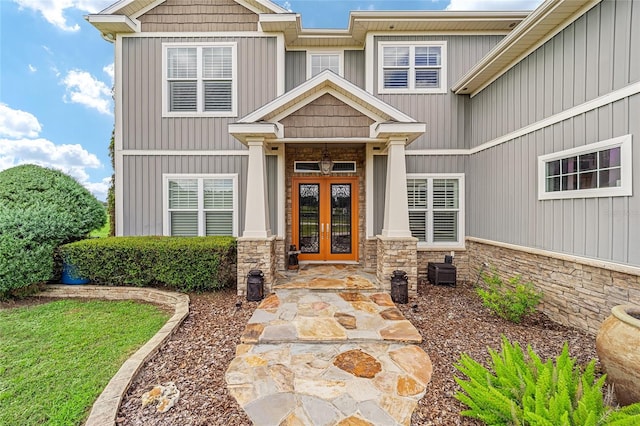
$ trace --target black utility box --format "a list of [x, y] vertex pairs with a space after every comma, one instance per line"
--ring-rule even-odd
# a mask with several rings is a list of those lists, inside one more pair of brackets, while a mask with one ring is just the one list
[[427, 270], [428, 279], [432, 284], [439, 285], [456, 285], [456, 267], [451, 264], [447, 263], [441, 263], [429, 262], [428, 265], [428, 272]]

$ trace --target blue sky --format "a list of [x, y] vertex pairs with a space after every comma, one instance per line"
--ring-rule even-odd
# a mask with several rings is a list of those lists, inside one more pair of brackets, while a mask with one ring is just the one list
[[[99, 199], [104, 200], [112, 171], [108, 154], [108, 145], [113, 125], [113, 104], [111, 96], [113, 81], [113, 45], [103, 40], [95, 29], [85, 21], [84, 15], [97, 12], [112, 4], [115, 0], [0, 0], [0, 170], [24, 163], [34, 163], [63, 170], [73, 176], [93, 192]], [[420, 1], [380, 0], [276, 0], [278, 4], [302, 15], [303, 28], [346, 28], [349, 10], [436, 10], [448, 8], [452, 10], [529, 10], [539, 4], [541, 0], [424, 0]]]

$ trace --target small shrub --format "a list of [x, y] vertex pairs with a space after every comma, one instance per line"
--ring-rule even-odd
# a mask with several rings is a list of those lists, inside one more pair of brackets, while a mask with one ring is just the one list
[[76, 267], [78, 275], [90, 279], [97, 284], [112, 285], [149, 286], [165, 286], [181, 291], [202, 291], [218, 289], [233, 284], [236, 278], [236, 246], [235, 239], [231, 237], [167, 237], [152, 236], [148, 237], [115, 237], [84, 240], [62, 246], [60, 250], [62, 258]]
[[490, 309], [500, 317], [509, 321], [516, 323], [520, 323], [525, 316], [534, 313], [537, 305], [539, 304], [542, 297], [542, 293], [537, 291], [531, 282], [522, 283], [519, 274], [508, 280], [506, 285], [494, 269], [491, 275], [484, 273], [482, 275], [484, 286], [476, 288], [476, 292], [482, 300], [484, 306]]
[[543, 363], [529, 345], [526, 356], [518, 343], [512, 344], [503, 336], [502, 349], [500, 353], [489, 348], [491, 363], [489, 370], [466, 354], [462, 355], [455, 367], [470, 379], [454, 378], [464, 392], [458, 392], [455, 397], [470, 409], [461, 412], [462, 415], [479, 419], [488, 425], [546, 425], [550, 426], [565, 425], [569, 426], [600, 425], [631, 425], [640, 424], [640, 403], [629, 406], [619, 410], [614, 410], [604, 404], [602, 387], [605, 381], [605, 376], [595, 379], [595, 360], [591, 361], [582, 372], [575, 364], [575, 360], [570, 357], [566, 342], [560, 357]]

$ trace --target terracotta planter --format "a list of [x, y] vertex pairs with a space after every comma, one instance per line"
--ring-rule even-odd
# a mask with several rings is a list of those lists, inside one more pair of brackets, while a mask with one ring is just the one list
[[640, 306], [626, 305], [620, 305], [612, 308], [612, 315], [607, 318], [600, 327], [596, 340], [596, 350], [606, 373], [608, 382], [613, 384], [616, 396], [620, 405], [628, 405], [640, 401]]

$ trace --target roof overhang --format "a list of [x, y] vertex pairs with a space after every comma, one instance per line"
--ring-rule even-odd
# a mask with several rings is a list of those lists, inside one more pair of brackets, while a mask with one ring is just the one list
[[501, 41], [479, 62], [466, 73], [451, 89], [457, 94], [467, 94], [474, 96], [498, 78], [516, 64], [602, 0], [546, 0]]
[[351, 11], [349, 19], [348, 29], [302, 29], [301, 15], [292, 13], [273, 15], [260, 15], [260, 21], [263, 31], [284, 33], [287, 47], [363, 47], [365, 43], [367, 32], [386, 33], [429, 32], [433, 33], [462, 34], [483, 34], [506, 35], [524, 19], [528, 13], [522, 12], [483, 12], [449, 11]]
[[112, 41], [115, 39], [116, 34], [121, 33], [134, 33], [139, 31], [139, 25], [127, 16], [123, 15], [110, 15], [92, 14], [85, 17], [89, 23], [90, 23], [100, 31], [105, 39]]
[[[167, 0], [119, 0], [98, 13], [101, 14], [121, 14], [129, 16], [135, 16], [141, 11], [150, 7], [156, 6], [165, 2]], [[238, 3], [258, 13], [288, 13], [288, 11], [273, 2], [269, 0], [234, 0]]]
[[242, 118], [228, 127], [229, 133], [245, 144], [250, 137], [263, 137], [267, 139], [282, 139], [284, 131], [280, 121], [301, 108], [326, 94], [330, 94], [373, 120], [369, 137], [377, 142], [390, 136], [405, 137], [406, 142], [410, 143], [426, 131], [426, 125], [421, 123], [341, 77], [330, 71], [326, 70]]

